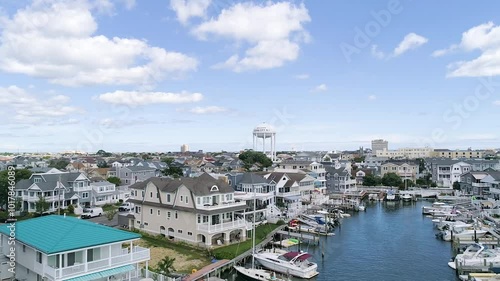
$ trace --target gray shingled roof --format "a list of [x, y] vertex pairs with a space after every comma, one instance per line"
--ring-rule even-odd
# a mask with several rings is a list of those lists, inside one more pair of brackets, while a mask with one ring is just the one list
[[268, 181], [263, 177], [259, 175], [252, 173], [244, 173], [242, 178], [239, 183], [242, 184], [258, 184], [267, 183]]
[[[222, 180], [217, 180], [208, 174], [204, 173], [198, 177], [194, 178], [185, 178], [185, 177], [176, 179], [153, 177], [150, 178], [145, 181], [136, 183], [128, 187], [131, 189], [144, 189], [149, 182], [152, 182], [159, 189], [164, 192], [175, 192], [179, 187], [183, 185], [187, 188], [196, 196], [201, 196], [210, 195], [216, 193], [231, 193], [235, 191], [230, 186]], [[213, 185], [217, 185], [219, 192], [210, 192]]]

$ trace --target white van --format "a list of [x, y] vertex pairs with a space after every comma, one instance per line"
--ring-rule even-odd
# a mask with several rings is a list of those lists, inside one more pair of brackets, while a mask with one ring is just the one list
[[91, 208], [86, 208], [83, 210], [83, 214], [81, 216], [82, 219], [87, 219], [89, 218], [101, 216], [104, 213], [102, 208], [100, 207], [95, 207]]

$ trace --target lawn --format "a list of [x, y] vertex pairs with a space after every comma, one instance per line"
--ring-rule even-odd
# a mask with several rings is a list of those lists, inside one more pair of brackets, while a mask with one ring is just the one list
[[140, 241], [141, 246], [150, 248], [151, 254], [151, 259], [149, 264], [153, 269], [158, 262], [166, 256], [175, 258], [174, 265], [175, 271], [179, 273], [190, 273], [194, 269], [199, 269], [211, 263], [211, 260], [206, 250], [191, 246], [185, 243], [179, 242], [173, 242], [162, 236], [154, 236], [143, 233], [139, 233], [143, 236]]
[[[244, 253], [252, 248], [252, 240], [251, 231], [247, 236], [247, 240], [240, 243], [221, 247], [213, 250], [213, 254], [216, 259], [232, 259]], [[267, 235], [280, 226], [276, 224], [266, 224], [257, 227], [256, 232], [256, 242], [255, 240], [256, 245], [263, 241], [267, 236]]]

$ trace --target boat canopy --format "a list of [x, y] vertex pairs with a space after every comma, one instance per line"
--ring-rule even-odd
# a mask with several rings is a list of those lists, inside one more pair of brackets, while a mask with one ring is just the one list
[[297, 259], [298, 260], [303, 261], [313, 256], [307, 253], [295, 252], [288, 252], [289, 253], [285, 253], [283, 256], [289, 260], [291, 260], [296, 257], [299, 256]]

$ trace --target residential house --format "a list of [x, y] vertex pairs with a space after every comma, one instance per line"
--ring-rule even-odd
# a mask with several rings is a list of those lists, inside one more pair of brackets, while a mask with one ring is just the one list
[[14, 248], [15, 256], [15, 272], [8, 276], [17, 280], [43, 280], [52, 281], [75, 280], [93, 280], [97, 281], [116, 280], [129, 280], [140, 277], [141, 266], [144, 262], [147, 269], [150, 256], [150, 250], [136, 245], [141, 236], [136, 233], [124, 231], [68, 216], [51, 215], [17, 222], [15, 226], [15, 244], [11, 243], [12, 231], [8, 224], [0, 225], [0, 262], [2, 275], [9, 274], [9, 261], [13, 260], [8, 256]]
[[364, 185], [363, 184], [365, 176], [375, 174], [376, 170], [374, 169], [359, 169], [361, 170], [357, 170], [355, 174], [356, 184], [358, 186]]
[[394, 173], [398, 175], [402, 180], [411, 180], [412, 182], [416, 182], [418, 171], [419, 173], [419, 167], [418, 163], [410, 161], [402, 160], [389, 160], [381, 165], [380, 173], [381, 177], [388, 173]]
[[144, 181], [152, 177], [156, 177], [160, 175], [156, 168], [152, 168], [148, 166], [126, 166], [124, 167], [116, 167], [110, 168], [107, 174], [107, 177], [116, 177], [120, 178], [122, 185], [130, 185], [139, 182]]
[[21, 180], [17, 183], [15, 188], [16, 196], [21, 199], [22, 203], [21, 210], [29, 212], [36, 212], [35, 204], [39, 199], [39, 197], [44, 197], [46, 201], [50, 204], [49, 208], [47, 212], [55, 212], [59, 208], [65, 208], [71, 204], [78, 207], [89, 206], [91, 203], [91, 194], [92, 188], [90, 185], [90, 180], [82, 173], [62, 172], [56, 169], [52, 169], [45, 173], [33, 173], [29, 179]]
[[117, 189], [115, 184], [109, 182], [104, 180], [97, 180], [99, 181], [94, 181], [90, 183], [91, 189], [92, 187], [91, 205], [96, 206], [100, 206], [106, 204], [116, 204], [120, 200], [124, 201], [129, 198], [130, 192], [125, 190], [121, 190]]
[[310, 161], [321, 162], [324, 155], [324, 153], [322, 152], [298, 152], [293, 158], [294, 160], [301, 161]]
[[325, 177], [326, 171], [323, 164], [313, 161], [286, 160], [278, 164], [278, 167], [274, 171], [278, 172], [289, 171], [295, 171], [301, 170], [305, 172], [311, 176], [315, 178], [314, 186], [319, 189], [323, 193], [325, 193], [326, 187], [326, 181]]
[[129, 224], [136, 228], [150, 233], [163, 235], [171, 239], [209, 247], [213, 245], [227, 244], [238, 239], [245, 239], [247, 230], [251, 229], [250, 225], [241, 217], [236, 214], [245, 210], [247, 206], [245, 202], [235, 200], [233, 189], [222, 179], [217, 180], [205, 173], [196, 178], [188, 178], [184, 177], [176, 179], [152, 177], [142, 182], [138, 182], [130, 186], [131, 196], [128, 202], [135, 203], [135, 213]]
[[275, 206], [276, 195], [275, 190], [275, 184], [270, 182], [269, 180], [257, 174], [248, 172], [243, 174], [237, 186], [235, 194], [235, 200], [240, 200], [246, 202], [247, 208], [239, 213], [248, 221], [253, 221], [253, 216], [255, 215], [256, 222], [264, 221], [267, 217], [281, 215], [280, 209]]
[[347, 193], [357, 191], [356, 179], [351, 176], [351, 170], [347, 167], [342, 167], [341, 163], [337, 163], [333, 166], [328, 166], [324, 169], [326, 169], [326, 185], [328, 193]]
[[483, 182], [483, 178], [484, 179], [489, 176], [489, 172], [479, 171], [470, 171], [460, 176], [460, 189], [464, 192], [468, 194], [481, 195], [481, 196], [485, 195], [489, 195], [491, 183], [487, 182]]
[[265, 172], [260, 174], [269, 181], [267, 182], [275, 186], [276, 196], [276, 205], [287, 208], [288, 215], [292, 216], [297, 215], [303, 211], [302, 202], [311, 202], [313, 198], [315, 188], [313, 183], [316, 179], [301, 171], [296, 172], [270, 172], [272, 173]]
[[458, 160], [444, 159], [430, 159], [425, 162], [430, 165], [430, 169], [432, 176], [432, 181], [436, 182], [437, 186], [447, 188], [452, 188], [453, 183], [461, 180], [461, 175], [466, 173], [472, 171], [472, 165], [463, 161]]
[[364, 163], [362, 163], [362, 167], [373, 169], [380, 171], [380, 167], [383, 166], [381, 165], [390, 159], [387, 157], [378, 157], [371, 155], [365, 157]]
[[487, 176], [481, 180], [484, 184], [485, 183], [489, 184], [489, 190], [490, 194], [489, 197], [496, 200], [500, 200], [500, 171], [491, 171], [487, 171], [488, 175], [489, 176]]

